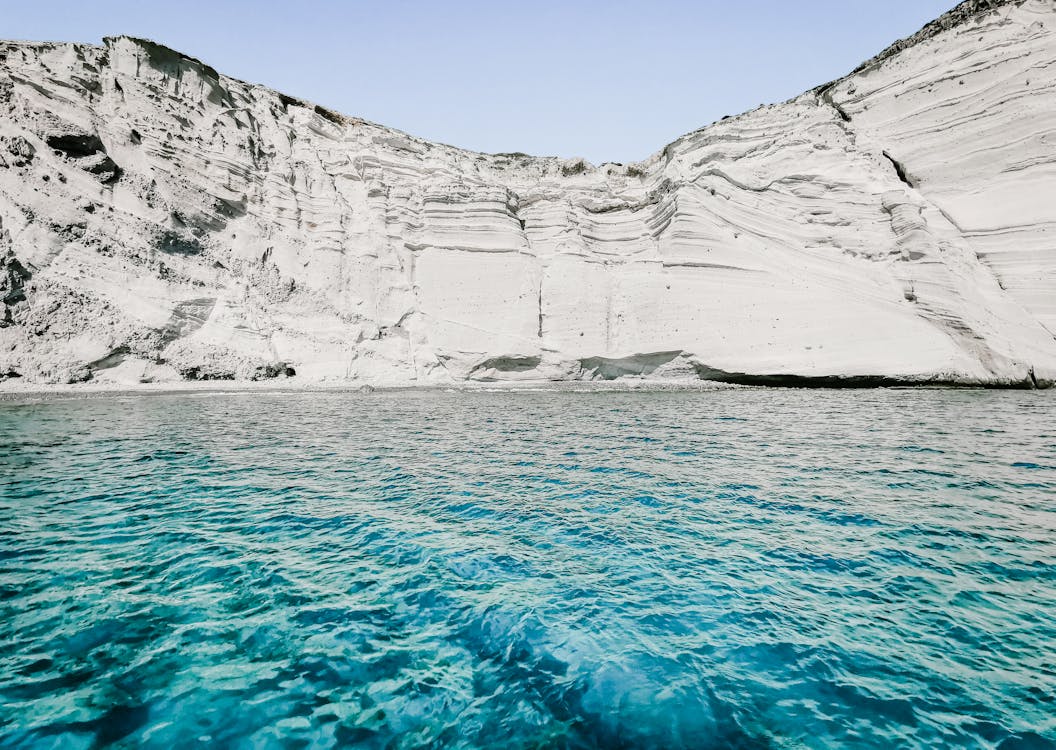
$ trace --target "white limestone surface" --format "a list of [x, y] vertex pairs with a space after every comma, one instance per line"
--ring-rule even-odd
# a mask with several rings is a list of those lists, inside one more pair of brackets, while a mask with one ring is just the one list
[[218, 74], [206, 65], [149, 41], [116, 36], [103, 45], [0, 43], [0, 375], [10, 382], [128, 384], [182, 380], [292, 378], [291, 383], [361, 382], [384, 385], [632, 379], [672, 382], [708, 379], [753, 383], [954, 383], [1041, 386], [1056, 380], [1056, 8], [1055, 0], [972, 0], [836, 83], [688, 134], [640, 164], [591, 166], [582, 160], [479, 154], [429, 142]]

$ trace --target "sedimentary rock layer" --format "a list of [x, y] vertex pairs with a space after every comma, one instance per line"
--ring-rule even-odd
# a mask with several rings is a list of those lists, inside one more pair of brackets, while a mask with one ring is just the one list
[[766, 106], [686, 135], [642, 163], [590, 165], [583, 160], [480, 154], [426, 141], [231, 78], [159, 44], [127, 37], [108, 38], [102, 46], [8, 42], [0, 50], [0, 375], [47, 382], [277, 377], [429, 384], [474, 380], [693, 378], [769, 383], [959, 382], [998, 385], [1044, 385], [1056, 379], [1056, 10], [1053, 0], [971, 0], [847, 76], [782, 104]]

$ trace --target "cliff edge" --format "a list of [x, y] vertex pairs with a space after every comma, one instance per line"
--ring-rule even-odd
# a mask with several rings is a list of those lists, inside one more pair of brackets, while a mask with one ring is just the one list
[[641, 163], [592, 165], [582, 160], [474, 153], [424, 140], [220, 74], [208, 65], [150, 41], [111, 37], [102, 45], [0, 42], [0, 379], [47, 383], [289, 378], [396, 385], [510, 380], [700, 379], [769, 384], [859, 385], [944, 383], [1037, 387], [1056, 381], [1056, 8], [1053, 0], [969, 0], [843, 78], [784, 103], [766, 106], [688, 134]]

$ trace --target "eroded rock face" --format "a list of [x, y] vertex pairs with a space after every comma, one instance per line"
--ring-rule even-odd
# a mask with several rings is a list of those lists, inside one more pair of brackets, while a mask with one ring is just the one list
[[220, 75], [210, 67], [153, 43], [120, 36], [103, 45], [3, 43], [0, 47], [0, 228], [5, 321], [0, 330], [0, 370], [40, 381], [74, 379], [257, 378], [293, 374], [306, 380], [353, 379], [380, 384], [494, 380], [700, 377], [751, 382], [948, 382], [1026, 384], [1056, 380], [1056, 160], [1056, 6], [1052, 0], [971, 0], [906, 42], [896, 45], [848, 77], [782, 104], [764, 107], [689, 134], [640, 164], [591, 166], [581, 160], [478, 154], [432, 143]]

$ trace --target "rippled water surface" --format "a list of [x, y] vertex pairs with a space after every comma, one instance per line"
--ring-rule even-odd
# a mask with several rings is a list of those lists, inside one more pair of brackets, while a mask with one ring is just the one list
[[0, 404], [0, 747], [462, 748], [1056, 748], [1056, 393], [891, 390], [858, 392], [730, 391], [704, 393], [440, 393], [179, 395]]

